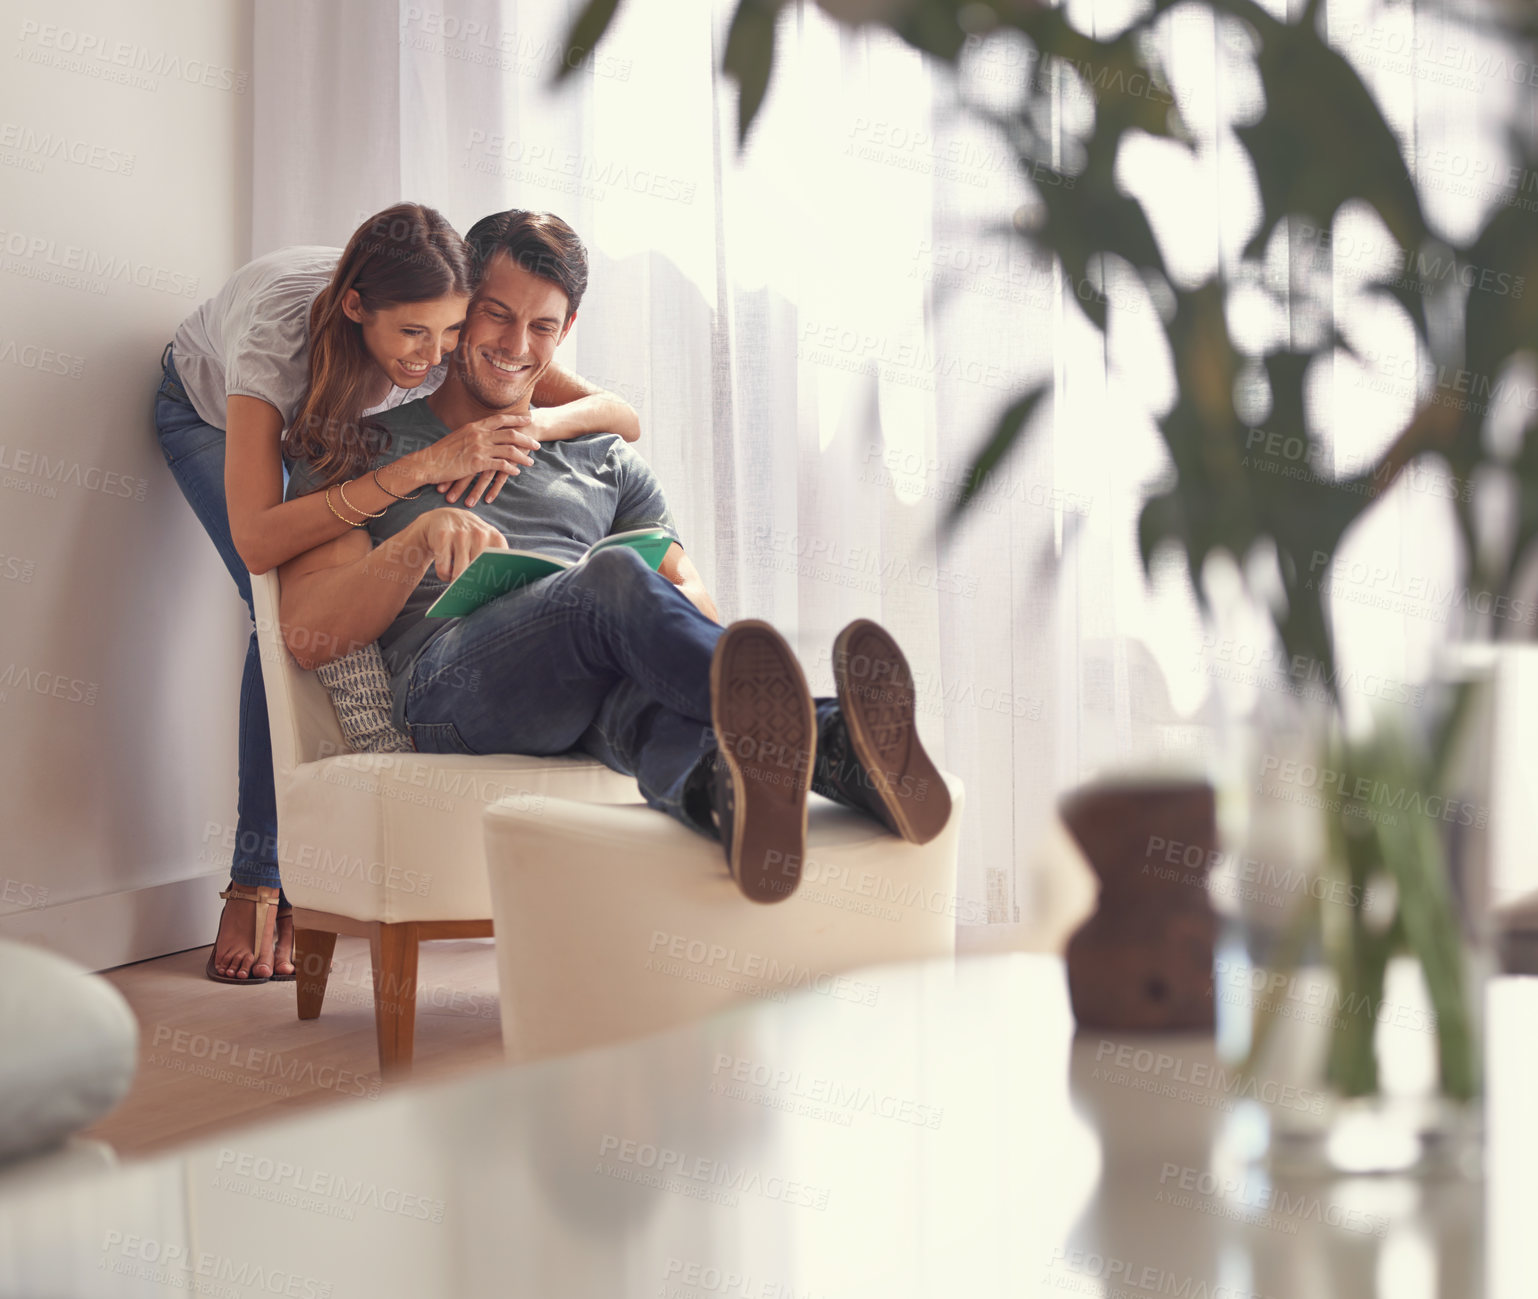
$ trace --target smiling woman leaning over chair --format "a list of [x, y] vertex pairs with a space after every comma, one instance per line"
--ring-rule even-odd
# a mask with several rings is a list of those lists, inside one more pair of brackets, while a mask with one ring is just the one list
[[[163, 379], [154, 408], [161, 447], [176, 480], [251, 609], [250, 573], [262, 573], [348, 530], [355, 521], [433, 483], [450, 501], [492, 499], [539, 442], [603, 430], [636, 440], [640, 423], [627, 403], [554, 366], [533, 395], [537, 406], [560, 407], [559, 417], [498, 417], [467, 425], [429, 450], [341, 483], [336, 491], [284, 502], [285, 457], [317, 446], [340, 447], [348, 461], [368, 443], [363, 417], [435, 390], [456, 342], [474, 280], [474, 259], [461, 238], [437, 211], [417, 204], [399, 204], [363, 223], [343, 250], [314, 246], [285, 248], [250, 262], [184, 322], [162, 355]], [[215, 981], [248, 984], [293, 977], [291, 921], [281, 893], [273, 776], [267, 710], [254, 631], [246, 651], [240, 702], [238, 806], [230, 889], [206, 972]]]

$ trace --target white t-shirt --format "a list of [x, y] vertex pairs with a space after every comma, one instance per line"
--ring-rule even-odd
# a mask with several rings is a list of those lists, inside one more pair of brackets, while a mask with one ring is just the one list
[[[173, 339], [173, 359], [180, 381], [198, 415], [213, 428], [225, 429], [227, 397], [244, 394], [266, 401], [281, 412], [285, 434], [309, 386], [309, 319], [312, 302], [331, 279], [342, 250], [318, 245], [285, 248], [253, 260], [234, 274], [219, 291], [182, 322]], [[392, 386], [384, 401], [362, 413], [370, 415], [432, 392], [444, 381], [446, 363], [432, 368], [423, 384], [410, 390]]]

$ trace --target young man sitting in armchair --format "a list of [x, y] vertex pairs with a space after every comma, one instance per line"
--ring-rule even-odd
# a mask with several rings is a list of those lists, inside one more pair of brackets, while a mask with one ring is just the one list
[[[453, 506], [434, 492], [403, 500], [280, 568], [281, 620], [286, 641], [303, 667], [318, 666], [317, 644], [344, 649], [378, 640], [391, 678], [395, 722], [422, 752], [551, 755], [581, 750], [634, 777], [647, 803], [722, 841], [731, 874], [748, 898], [771, 903], [794, 891], [805, 851], [807, 789], [863, 811], [904, 839], [923, 844], [938, 835], [950, 817], [950, 794], [916, 733], [912, 673], [894, 640], [872, 621], [851, 622], [833, 646], [838, 698], [813, 698], [788, 644], [769, 624], [749, 619], [722, 628], [714, 603], [680, 543], [658, 481], [644, 461], [616, 435], [592, 434], [541, 445], [526, 468], [503, 463], [501, 490], [469, 491]], [[468, 234], [483, 271], [447, 379], [435, 393], [378, 417], [389, 439], [375, 466], [433, 443], [471, 422], [526, 411], [534, 386], [572, 325], [587, 283], [587, 255], [575, 232], [556, 216], [515, 210], [485, 218]], [[575, 561], [604, 536], [650, 525], [665, 528], [673, 540], [656, 572], [634, 551], [619, 545], [454, 619], [426, 619], [426, 609], [481, 551], [511, 547]], [[289, 485], [290, 496], [328, 487], [306, 464], [298, 464]]]

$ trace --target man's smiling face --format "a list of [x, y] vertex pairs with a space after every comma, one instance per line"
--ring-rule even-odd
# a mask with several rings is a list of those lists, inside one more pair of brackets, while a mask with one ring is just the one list
[[538, 379], [550, 365], [556, 349], [570, 328], [567, 295], [558, 285], [519, 266], [511, 255], [500, 251], [491, 257], [470, 307], [455, 356], [456, 371], [468, 395], [487, 409], [501, 411], [526, 407]]

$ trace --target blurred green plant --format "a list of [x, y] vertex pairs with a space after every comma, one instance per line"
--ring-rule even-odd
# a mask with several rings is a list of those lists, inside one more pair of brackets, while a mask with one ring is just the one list
[[[1011, 109], [966, 105], [1000, 134], [1033, 201], [1010, 219], [1010, 230], [1034, 255], [1054, 259], [1075, 302], [1102, 332], [1110, 314], [1105, 286], [1131, 271], [1158, 306], [1177, 381], [1175, 401], [1157, 421], [1174, 474], [1143, 503], [1137, 533], [1146, 569], [1163, 547], [1178, 549], [1205, 612], [1204, 564], [1215, 554], [1273, 567], [1282, 598], [1267, 600], [1284, 651], [1314, 665], [1334, 692], [1337, 655], [1327, 612], [1327, 579], [1344, 537], [1415, 462], [1436, 456], [1460, 485], [1508, 484], [1515, 518], [1481, 517], [1472, 490], [1452, 493], [1469, 587], [1489, 609], [1509, 593], [1538, 536], [1538, 419], [1530, 419], [1512, 450], [1486, 437], [1487, 403], [1469, 399], [1470, 374], [1488, 389], [1538, 353], [1538, 290], [1538, 228], [1538, 214], [1522, 204], [1496, 205], [1475, 235], [1459, 244], [1435, 236], [1395, 134], [1355, 66], [1328, 42], [1321, 0], [1308, 0], [1294, 22], [1282, 21], [1253, 0], [1150, 0], [1116, 36], [1098, 37], [1077, 29], [1063, 8], [1013, 0], [817, 0], [840, 23], [883, 27], [938, 62], [955, 68], [971, 40], [1009, 34], [1031, 46]], [[1247, 48], [1264, 95], [1263, 112], [1234, 130], [1257, 179], [1261, 220], [1243, 255], [1200, 284], [1181, 284], [1167, 269], [1142, 202], [1116, 182], [1116, 162], [1127, 137], [1139, 132], [1195, 150], [1157, 56], [1158, 25], [1177, 7], [1208, 11], [1229, 42]], [[1305, 386], [1311, 369], [1352, 344], [1333, 325], [1293, 331], [1285, 345], [1252, 357], [1234, 343], [1227, 316], [1235, 291], [1264, 292], [1283, 313], [1314, 292], [1321, 320], [1331, 319], [1331, 226], [1346, 205], [1374, 212], [1397, 248], [1396, 265], [1367, 289], [1400, 304], [1410, 319], [1425, 372], [1437, 380], [1380, 456], [1349, 476], [1330, 473], [1330, 444], [1306, 417]], [[1382, 942], [1360, 934], [1336, 955], [1337, 968], [1363, 987], [1380, 986], [1387, 956], [1406, 947], [1418, 957], [1439, 1012], [1444, 1091], [1472, 1095], [1473, 1067], [1451, 1057], [1467, 1039], [1466, 1000], [1456, 963], [1446, 960], [1447, 922], [1412, 923], [1411, 918], [1450, 905], [1437, 836], [1384, 833], [1333, 842], [1352, 876], [1385, 869], [1399, 881], [1399, 916]], [[721, 67], [739, 85], [738, 142], [745, 141], [772, 79], [778, 21], [794, 0], [739, 0], [728, 30]], [[1046, 387], [1033, 387], [1010, 402], [983, 443], [952, 517], [953, 523], [1032, 432]], [[1393, 766], [1399, 780], [1426, 781], [1439, 777], [1431, 754], [1449, 751], [1466, 708], [1460, 695], [1431, 729], [1422, 759], [1405, 763], [1406, 746], [1367, 742], [1337, 755], [1355, 770]], [[1500, 40], [1532, 67], [1538, 23], [1531, 10], [1489, 3], [1454, 18]], [[571, 30], [560, 78], [583, 66], [619, 8], [619, 0], [589, 0]], [[1538, 175], [1538, 148], [1520, 96], [1511, 95], [1511, 164]], [[1347, 1095], [1373, 1091], [1376, 1071], [1337, 1061], [1330, 1075]], [[1285, 468], [1249, 450], [1257, 443], [1300, 448]], [[1089, 113], [1060, 112], [1064, 87], [1076, 87]], [[1513, 625], [1485, 614], [1473, 636], [1509, 633]], [[1280, 239], [1287, 276], [1266, 275]]]

